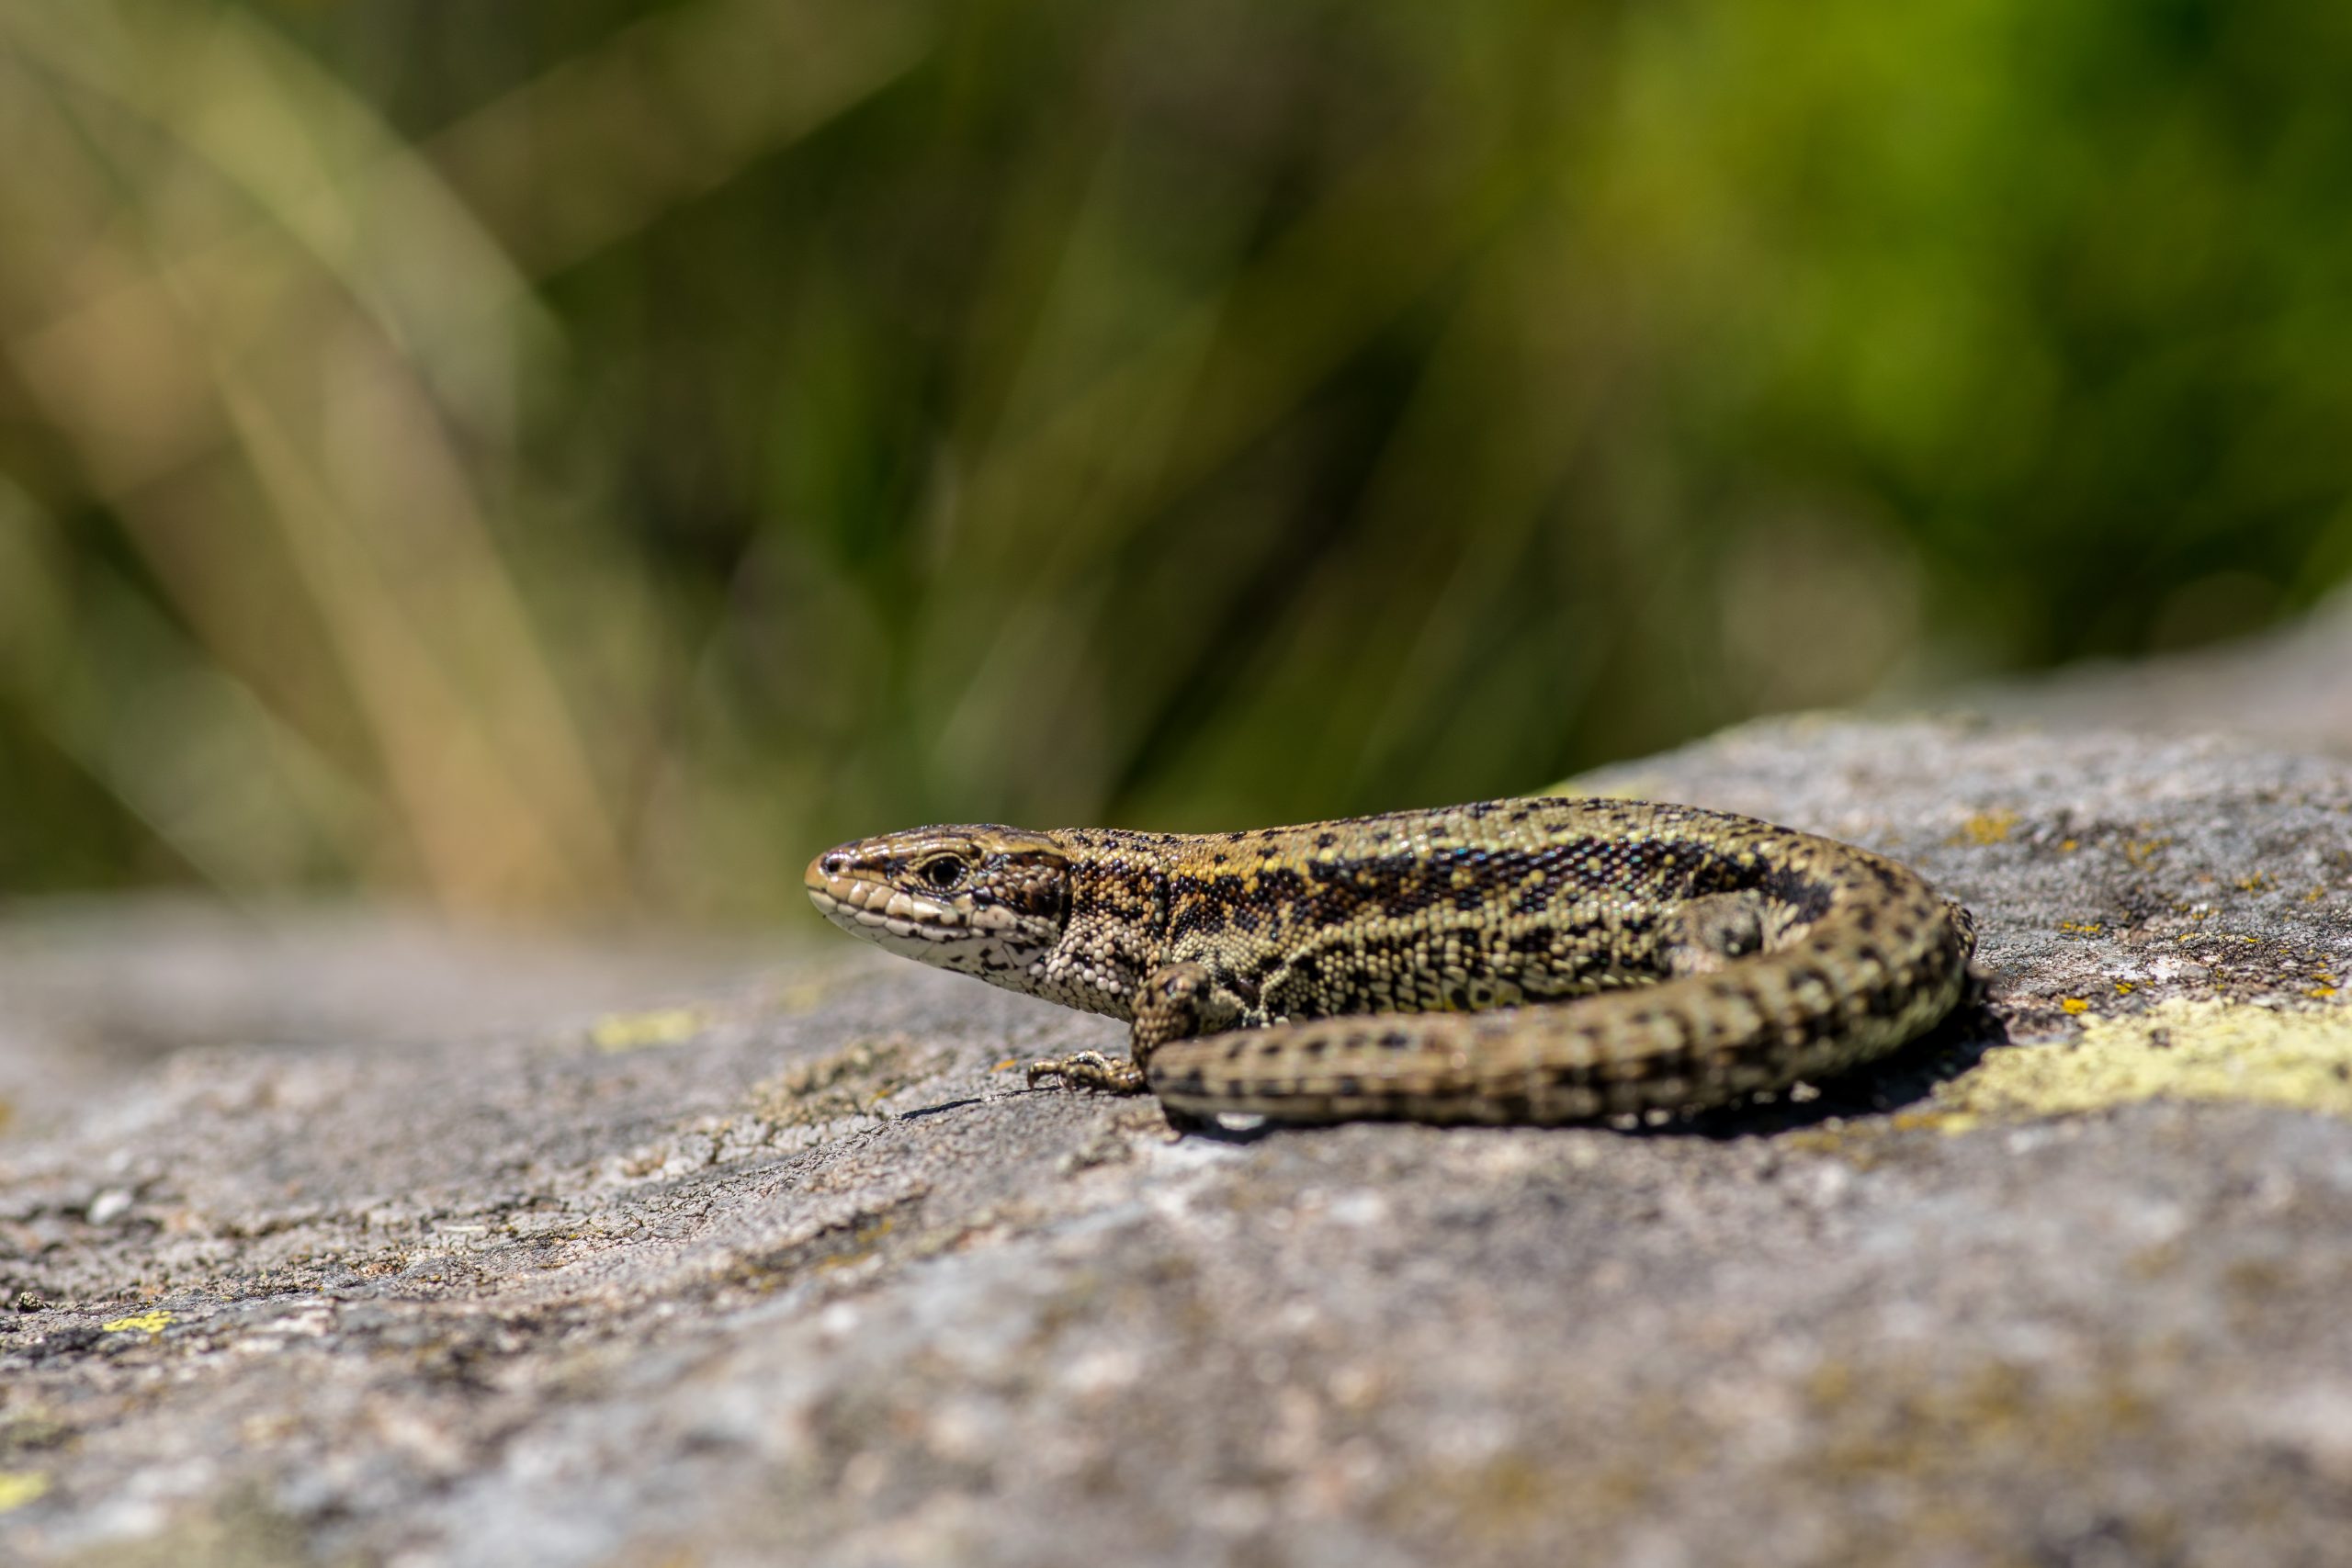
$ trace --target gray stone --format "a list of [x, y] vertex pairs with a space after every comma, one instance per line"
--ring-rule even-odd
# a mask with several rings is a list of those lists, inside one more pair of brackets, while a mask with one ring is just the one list
[[1974, 694], [1979, 705], [1991, 714], [2070, 730], [2096, 728], [2175, 734], [2225, 733], [2285, 750], [2352, 754], [2352, 588], [2344, 588], [2307, 617], [2278, 628], [2219, 646], [2135, 660], [2086, 661], [2031, 681], [2006, 682]]
[[[413, 946], [354, 966], [376, 1011], [314, 997], [258, 1042], [212, 1021], [196, 1044], [154, 1029], [97, 1077], [42, 1066], [93, 1038], [93, 992], [41, 986], [37, 917], [4, 944], [37, 1017], [0, 1003], [0, 1082], [58, 1084], [0, 1145], [0, 1558], [18, 1562], [844, 1563], [1984, 1562], [2343, 1562], [2352, 1521], [2352, 770], [2220, 739], [2053, 732], [2015, 721], [1801, 718], [1753, 726], [1583, 783], [1747, 811], [1879, 847], [1917, 864], [1977, 912], [1993, 1003], [1878, 1071], [1736, 1111], [1645, 1129], [1449, 1130], [1385, 1125], [1176, 1138], [1150, 1104], [1024, 1089], [1012, 1062], [1117, 1041], [1114, 1026], [882, 957], [808, 920], [786, 963], [718, 984], [704, 966], [580, 962], [619, 1013], [587, 1017], [564, 983], [494, 1028], [447, 1006], [401, 1028], [398, 977]], [[198, 944], [227, 991], [270, 995], [300, 967], [299, 929]], [[176, 959], [131, 913], [96, 911], [82, 940], [122, 976]]]

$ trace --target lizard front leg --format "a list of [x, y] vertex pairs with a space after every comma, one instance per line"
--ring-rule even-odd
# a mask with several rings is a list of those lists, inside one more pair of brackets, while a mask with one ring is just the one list
[[1153, 1051], [1170, 1041], [1224, 1031], [1238, 1021], [1239, 1003], [1218, 990], [1209, 969], [1196, 962], [1180, 961], [1155, 969], [1140, 988], [1133, 1014], [1129, 1061], [1115, 1061], [1094, 1050], [1031, 1062], [1026, 1073], [1033, 1088], [1044, 1077], [1058, 1077], [1065, 1088], [1085, 1088], [1122, 1094], [1147, 1093], [1146, 1067]]

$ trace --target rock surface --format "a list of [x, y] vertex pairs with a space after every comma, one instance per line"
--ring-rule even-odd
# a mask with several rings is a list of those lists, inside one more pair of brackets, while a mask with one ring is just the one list
[[[645, 970], [629, 980], [648, 1004], [594, 1019], [549, 998], [541, 1024], [355, 1032], [318, 1010], [308, 1033], [117, 1058], [102, 1079], [43, 1072], [92, 1033], [20, 923], [1, 972], [0, 1070], [60, 1088], [0, 1139], [0, 1560], [35, 1563], [1330, 1562], [1923, 1563], [2342, 1562], [2352, 1521], [2352, 768], [2211, 739], [2052, 733], [2007, 721], [1795, 719], [1750, 727], [1583, 784], [1744, 810], [1879, 847], [1917, 865], [1977, 912], [1993, 1003], [1879, 1071], [1747, 1110], [1645, 1130], [1451, 1130], [1384, 1125], [1174, 1138], [1152, 1105], [1023, 1089], [1010, 1061], [1117, 1041], [1114, 1026], [876, 955], [817, 926], [790, 964], [719, 986]], [[262, 959], [226, 941], [207, 960], [233, 971]], [[170, 956], [123, 940], [123, 974]]]
[[1986, 712], [2068, 730], [2097, 728], [2176, 734], [2226, 733], [2283, 750], [2352, 755], [2352, 588], [2340, 589], [2312, 614], [2281, 627], [2214, 647], [2135, 660], [2086, 661], [2028, 682], [2007, 682], [1972, 694]]

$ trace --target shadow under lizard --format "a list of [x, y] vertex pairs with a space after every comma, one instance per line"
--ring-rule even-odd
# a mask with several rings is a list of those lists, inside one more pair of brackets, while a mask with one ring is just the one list
[[1361, 1119], [1547, 1123], [1706, 1108], [1849, 1070], [1919, 1037], [1952, 1010], [1965, 990], [1975, 936], [1970, 917], [1903, 864], [1836, 840], [1694, 807], [1578, 798], [1519, 798], [1275, 829], [1202, 836], [969, 825], [921, 828], [846, 843], [818, 856], [806, 874], [810, 897], [833, 922], [889, 950], [1075, 1008], [1131, 1021], [1130, 1061], [1088, 1052], [1031, 1065], [1030, 1080], [1157, 1097], [1179, 1119], [1248, 1112], [1288, 1122]]

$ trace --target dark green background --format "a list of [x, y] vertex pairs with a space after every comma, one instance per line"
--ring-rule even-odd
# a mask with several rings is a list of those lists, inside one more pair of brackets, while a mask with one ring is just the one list
[[2212, 640], [2303, 609], [2352, 570], [2352, 8], [2282, 1], [1565, 4], [905, 3], [98, 5], [0, 5], [0, 892], [198, 881], [238, 896], [355, 886], [466, 908], [763, 916], [796, 902], [798, 864], [834, 838], [931, 818], [1225, 827], [1507, 793], [1766, 710], [1921, 694], [1980, 674]]

